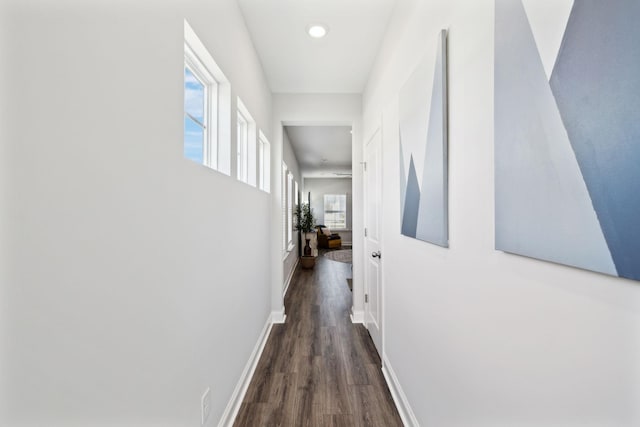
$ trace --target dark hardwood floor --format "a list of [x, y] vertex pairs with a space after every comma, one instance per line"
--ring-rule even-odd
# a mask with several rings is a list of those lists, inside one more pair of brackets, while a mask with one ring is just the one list
[[350, 320], [351, 294], [345, 278], [351, 277], [350, 265], [329, 260], [320, 255], [313, 270], [298, 269], [294, 274], [285, 302], [287, 316], [286, 323], [274, 325], [235, 422], [234, 426], [403, 426], [382, 374], [380, 358], [366, 329], [361, 325], [353, 325]]

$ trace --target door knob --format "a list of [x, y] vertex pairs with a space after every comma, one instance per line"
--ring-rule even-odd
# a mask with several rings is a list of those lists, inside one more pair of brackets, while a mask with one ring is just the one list
[[372, 252], [371, 256], [374, 258], [381, 258], [381, 252], [379, 251], [375, 252]]

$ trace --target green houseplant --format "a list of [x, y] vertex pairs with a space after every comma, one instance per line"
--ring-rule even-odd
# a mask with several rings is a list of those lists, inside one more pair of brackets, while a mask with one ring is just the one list
[[304, 248], [304, 256], [311, 256], [310, 238], [306, 235], [314, 230], [315, 224], [315, 219], [313, 213], [313, 211], [308, 203], [303, 203], [296, 206], [295, 219], [295, 226], [297, 231], [304, 233], [305, 239], [306, 244]]

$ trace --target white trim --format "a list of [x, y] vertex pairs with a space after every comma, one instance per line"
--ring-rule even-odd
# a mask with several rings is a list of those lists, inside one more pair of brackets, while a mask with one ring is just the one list
[[266, 322], [250, 357], [245, 367], [233, 393], [218, 424], [218, 427], [230, 427], [232, 426], [239, 411], [242, 401], [243, 401], [251, 380], [255, 372], [257, 365], [265, 346], [273, 324], [272, 319], [273, 316], [269, 316]]
[[350, 316], [351, 322], [355, 324], [364, 324], [364, 311], [360, 310], [353, 310], [353, 307]]
[[271, 320], [273, 324], [282, 324], [286, 323], [286, 318], [285, 309], [283, 308], [279, 311], [272, 311], [271, 316]]
[[215, 62], [202, 42], [185, 18], [184, 23], [184, 36], [185, 40], [198, 58], [218, 82], [228, 82], [228, 80], [220, 68]]
[[418, 420], [413, 412], [394, 371], [385, 355], [383, 355], [383, 361], [382, 372], [400, 416], [404, 425], [408, 427], [419, 427]]
[[300, 260], [299, 256], [290, 272], [285, 284], [283, 292], [283, 298], [285, 297], [292, 279]]

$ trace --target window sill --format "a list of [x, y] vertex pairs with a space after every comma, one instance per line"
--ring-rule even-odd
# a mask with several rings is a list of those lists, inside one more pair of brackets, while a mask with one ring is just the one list
[[287, 249], [283, 252], [283, 256], [282, 260], [285, 261], [287, 258], [292, 252], [296, 245], [290, 244]]

